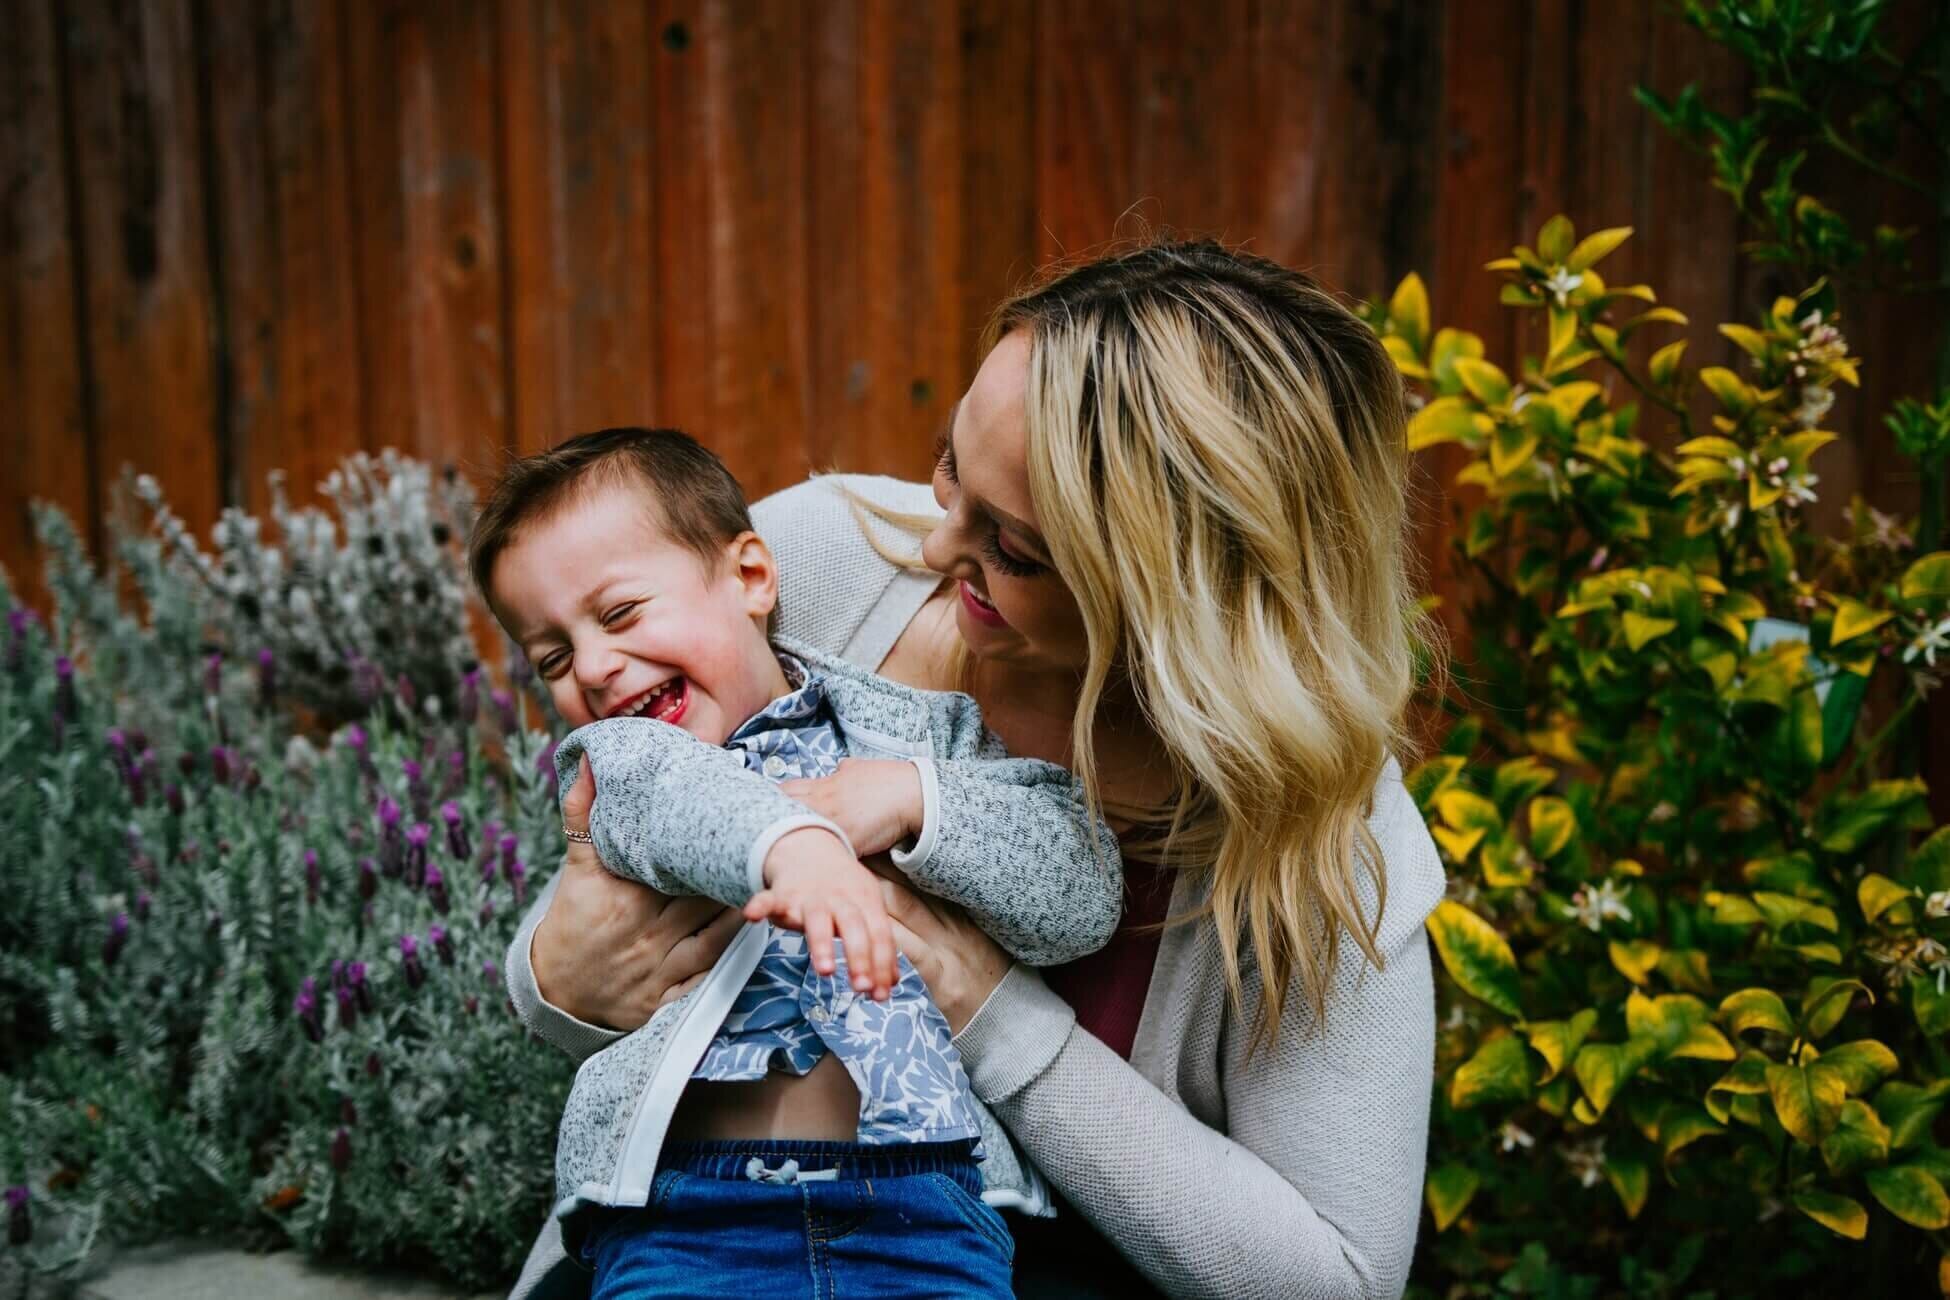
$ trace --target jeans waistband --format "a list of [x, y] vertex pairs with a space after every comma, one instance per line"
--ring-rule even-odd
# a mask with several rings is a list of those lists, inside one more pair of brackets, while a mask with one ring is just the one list
[[756, 1139], [666, 1143], [658, 1163], [659, 1171], [674, 1171], [704, 1178], [784, 1184], [841, 1179], [893, 1178], [937, 1173], [949, 1176], [977, 1197], [982, 1191], [982, 1176], [973, 1154], [974, 1142], [871, 1144], [841, 1141]]

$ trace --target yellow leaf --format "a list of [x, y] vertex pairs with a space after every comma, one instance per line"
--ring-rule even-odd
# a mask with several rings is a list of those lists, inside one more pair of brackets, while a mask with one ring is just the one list
[[1511, 389], [1510, 382], [1502, 370], [1492, 363], [1476, 357], [1458, 356], [1453, 363], [1454, 372], [1469, 393], [1486, 406], [1500, 406], [1509, 400]]
[[1485, 920], [1465, 906], [1450, 900], [1440, 902], [1424, 924], [1435, 941], [1438, 954], [1451, 977], [1467, 992], [1514, 1019], [1523, 1016], [1518, 998], [1518, 967], [1508, 942]]
[[1496, 428], [1490, 450], [1491, 469], [1497, 479], [1505, 478], [1528, 462], [1538, 444], [1538, 435], [1527, 421], [1520, 424], [1499, 424]]
[[1578, 313], [1568, 309], [1552, 307], [1549, 313], [1549, 328], [1546, 361], [1547, 369], [1575, 343], [1579, 321]]
[[1741, 990], [1727, 996], [1720, 1004], [1719, 1014], [1735, 1035], [1757, 1028], [1790, 1035], [1795, 1032], [1795, 1023], [1780, 995], [1769, 989], [1755, 987]]
[[1389, 320], [1396, 330], [1407, 339], [1419, 356], [1430, 338], [1430, 311], [1427, 290], [1419, 275], [1412, 272], [1400, 282], [1389, 304]]
[[1439, 1232], [1445, 1231], [1462, 1213], [1476, 1193], [1480, 1184], [1480, 1176], [1468, 1166], [1452, 1162], [1433, 1168], [1426, 1179], [1425, 1197]]
[[1635, 985], [1645, 985], [1652, 970], [1656, 968], [1664, 948], [1656, 942], [1645, 939], [1631, 942], [1611, 941], [1607, 946], [1613, 966]]
[[1930, 1232], [1950, 1226], [1950, 1196], [1939, 1181], [1925, 1170], [1913, 1165], [1868, 1170], [1863, 1176], [1871, 1193], [1891, 1214], [1914, 1226]]
[[1603, 1172], [1619, 1198], [1629, 1218], [1635, 1220], [1643, 1209], [1649, 1190], [1649, 1169], [1645, 1161], [1637, 1157], [1621, 1153], [1614, 1155], [1608, 1154], [1603, 1164]]
[[1816, 1190], [1810, 1190], [1794, 1194], [1793, 1201], [1795, 1207], [1808, 1217], [1839, 1235], [1852, 1240], [1862, 1240], [1866, 1235], [1868, 1224], [1867, 1212], [1859, 1203], [1845, 1196]]
[[1893, 617], [1892, 612], [1873, 609], [1859, 600], [1845, 597], [1837, 599], [1836, 612], [1829, 638], [1831, 646], [1838, 646], [1878, 627]]
[[1769, 345], [1765, 336], [1749, 327], [1737, 324], [1727, 323], [1719, 326], [1719, 332], [1754, 357], [1764, 359], [1767, 354]]
[[1458, 397], [1439, 397], [1428, 403], [1410, 419], [1407, 428], [1408, 449], [1412, 452], [1449, 442], [1469, 442], [1477, 435], [1474, 412]]
[[1834, 1128], [1846, 1097], [1845, 1076], [1817, 1061], [1808, 1065], [1770, 1064], [1766, 1070], [1768, 1089], [1777, 1117], [1785, 1129], [1799, 1141], [1809, 1146], [1817, 1146]]
[[1648, 373], [1653, 386], [1663, 388], [1670, 386], [1677, 374], [1687, 343], [1683, 339], [1662, 347], [1653, 353], [1648, 364]]
[[1730, 1061], [1735, 1059], [1737, 1054], [1731, 1043], [1719, 1031], [1709, 1024], [1701, 1023], [1692, 1026], [1686, 1037], [1672, 1053], [1673, 1057], [1717, 1061]]
[[1531, 833], [1530, 846], [1533, 853], [1545, 859], [1553, 858], [1569, 844], [1577, 829], [1575, 813], [1567, 801], [1558, 796], [1542, 796], [1533, 800], [1528, 811]]
[[1430, 372], [1417, 358], [1412, 344], [1406, 339], [1398, 335], [1387, 335], [1382, 340], [1383, 346], [1403, 374], [1411, 378], [1426, 380], [1431, 377]]
[[1629, 226], [1598, 231], [1578, 242], [1565, 261], [1566, 268], [1573, 272], [1584, 272], [1607, 256], [1629, 238], [1633, 232]]
[[1752, 408], [1756, 393], [1730, 370], [1723, 367], [1708, 367], [1699, 371], [1699, 379], [1717, 399], [1723, 409], [1735, 415], [1742, 415]]
[[1633, 652], [1639, 652], [1648, 644], [1674, 630], [1679, 625], [1673, 619], [1643, 615], [1631, 609], [1622, 614], [1622, 623], [1628, 644]]
[[1900, 595], [1904, 601], [1919, 601], [1950, 598], [1950, 551], [1940, 551], [1924, 556], [1910, 565], [1900, 579]]
[[1560, 213], [1548, 220], [1540, 230], [1537, 242], [1537, 255], [1548, 265], [1561, 265], [1572, 252], [1575, 235], [1574, 228], [1568, 217]]
[[1916, 892], [1910, 887], [1902, 885], [1878, 873], [1868, 873], [1858, 884], [1858, 901], [1866, 922], [1873, 923], [1899, 905], [1909, 903]]
[[1432, 836], [1455, 863], [1462, 865], [1487, 833], [1481, 827], [1467, 831], [1457, 831], [1444, 826], [1432, 826], [1430, 830]]
[[1539, 1082], [1548, 1083], [1557, 1077], [1582, 1044], [1597, 1021], [1597, 1011], [1588, 1008], [1578, 1012], [1567, 1021], [1529, 1022], [1522, 1027], [1531, 1048], [1544, 1058], [1549, 1070]]

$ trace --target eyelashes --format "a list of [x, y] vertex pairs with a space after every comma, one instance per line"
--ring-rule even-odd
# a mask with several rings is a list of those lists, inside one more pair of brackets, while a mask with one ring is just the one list
[[936, 468], [944, 475], [951, 484], [960, 485], [956, 471], [954, 453], [949, 426], [945, 424], [936, 436], [936, 442], [934, 451]]
[[[1012, 556], [1002, 549], [994, 523], [990, 521], [986, 532], [979, 544], [985, 559], [998, 571], [1008, 576], [1019, 578], [1034, 577], [1046, 572], [1046, 565]], [[953, 446], [949, 425], [945, 425], [936, 437], [935, 458], [936, 467], [949, 483], [959, 487]]]

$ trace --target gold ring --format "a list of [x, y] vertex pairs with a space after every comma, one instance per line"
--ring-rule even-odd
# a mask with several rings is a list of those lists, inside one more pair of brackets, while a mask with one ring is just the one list
[[562, 829], [566, 839], [573, 841], [593, 845], [593, 838], [589, 832], [572, 829], [565, 824]]

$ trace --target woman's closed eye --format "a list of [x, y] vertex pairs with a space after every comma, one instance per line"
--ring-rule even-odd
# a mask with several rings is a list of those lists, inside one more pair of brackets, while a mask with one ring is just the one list
[[990, 528], [980, 543], [986, 559], [1003, 573], [1013, 577], [1024, 578], [1036, 576], [1046, 571], [1045, 565], [1012, 554], [1004, 548], [999, 531]]

